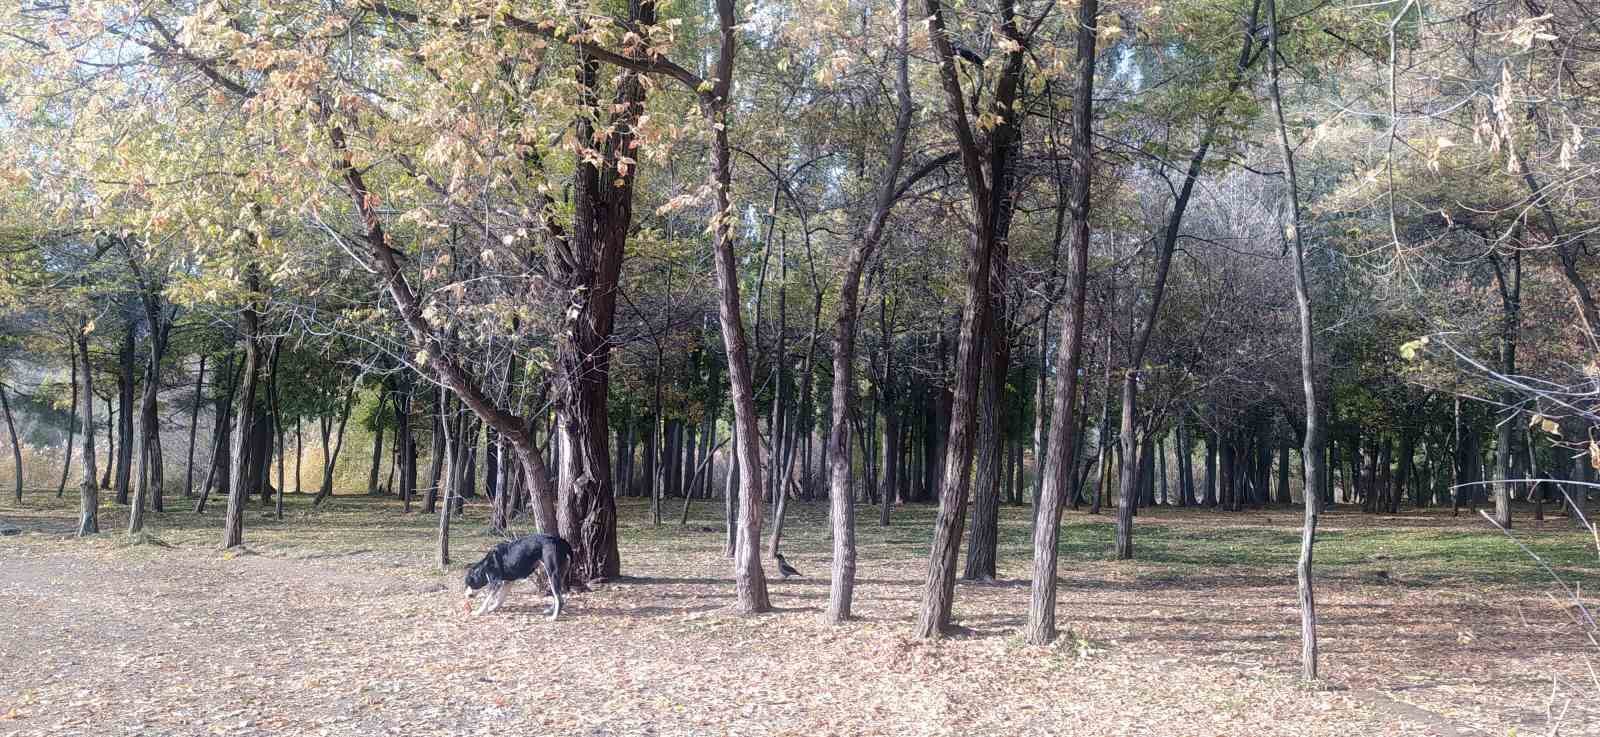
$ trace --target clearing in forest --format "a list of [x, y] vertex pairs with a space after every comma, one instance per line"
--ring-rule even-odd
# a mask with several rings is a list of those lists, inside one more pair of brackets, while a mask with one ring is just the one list
[[[1325, 683], [1311, 689], [1297, 684], [1298, 635], [1293, 576], [1298, 514], [1291, 509], [1239, 514], [1162, 509], [1140, 511], [1139, 561], [1112, 562], [1110, 519], [1069, 512], [1064, 525], [1061, 621], [1071, 631], [1050, 648], [1025, 646], [1018, 633], [1026, 611], [1027, 508], [1003, 510], [1001, 581], [958, 586], [955, 636], [935, 643], [908, 638], [925, 566], [932, 508], [906, 506], [885, 529], [863, 514], [856, 622], [838, 628], [824, 625], [828, 557], [824, 506], [792, 505], [784, 552], [807, 577], [773, 582], [774, 614], [744, 618], [729, 613], [734, 587], [711, 504], [687, 525], [650, 526], [647, 508], [627, 499], [619, 506], [625, 578], [573, 597], [561, 622], [546, 622], [532, 586], [515, 588], [500, 613], [476, 620], [458, 609], [460, 567], [489, 545], [485, 507], [469, 505], [454, 542], [456, 568], [444, 576], [431, 569], [433, 519], [395, 514], [391, 500], [338, 496], [318, 512], [295, 496], [282, 523], [251, 508], [241, 555], [217, 551], [217, 515], [153, 515], [154, 544], [128, 545], [119, 532], [72, 540], [72, 508], [41, 491], [0, 515], [24, 534], [0, 539], [0, 735], [1100, 735], [1449, 735], [1600, 734], [1592, 660], [1571, 618], [1547, 596], [1552, 582], [1527, 556], [1476, 518], [1429, 512], [1388, 518], [1341, 509], [1328, 514], [1318, 551]], [[1566, 577], [1590, 590], [1600, 577], [1590, 542], [1557, 519], [1515, 533]], [[118, 530], [124, 509], [104, 513], [103, 529]]]

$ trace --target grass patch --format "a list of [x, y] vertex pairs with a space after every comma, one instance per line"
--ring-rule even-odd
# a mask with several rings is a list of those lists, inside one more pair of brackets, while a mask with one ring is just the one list
[[[1207, 510], [1160, 508], [1142, 511], [1135, 521], [1135, 562], [1114, 562], [1114, 509], [1098, 516], [1070, 509], [1064, 517], [1059, 545], [1062, 575], [1069, 578], [1082, 566], [1103, 564], [1152, 586], [1214, 576], [1222, 586], [1228, 577], [1291, 577], [1300, 549], [1299, 510], [1283, 508], [1232, 513]], [[1315, 554], [1321, 574], [1401, 585], [1461, 583], [1545, 589], [1549, 577], [1511, 541], [1473, 515], [1451, 518], [1447, 510], [1415, 512], [1397, 518], [1338, 508], [1324, 515]], [[315, 509], [310, 494], [286, 495], [284, 519], [277, 519], [273, 506], [252, 501], [245, 510], [245, 541], [258, 554], [305, 559], [366, 555], [431, 562], [438, 518], [415, 505], [408, 515], [397, 498], [337, 494]], [[651, 523], [648, 499], [618, 499], [619, 533], [632, 547], [688, 555], [718, 555], [725, 544], [722, 500], [693, 500], [687, 525], [679, 525], [682, 500], [667, 500], [662, 526]], [[937, 508], [915, 503], [894, 509], [890, 527], [878, 526], [876, 507], [861, 505], [856, 523], [860, 559], [894, 565], [912, 581], [921, 576]], [[169, 498], [166, 512], [147, 512], [147, 531], [129, 542], [124, 535], [128, 510], [114, 503], [101, 504], [102, 538], [139, 546], [214, 546], [220, 543], [224, 499], [212, 498], [205, 513], [192, 513], [192, 500]], [[1515, 535], [1571, 583], [1600, 588], [1600, 564], [1590, 535], [1568, 528], [1565, 518], [1553, 517], [1539, 526], [1521, 509]], [[0, 521], [23, 528], [24, 534], [9, 540], [69, 536], [77, 516], [76, 497], [55, 498], [53, 491], [32, 490], [19, 506], [8, 497], [0, 503]], [[827, 504], [791, 502], [783, 533], [783, 549], [820, 577], [831, 550]], [[1026, 579], [1031, 558], [1031, 513], [1028, 507], [1004, 506], [999, 541], [1002, 578]], [[452, 521], [452, 548], [461, 559], [497, 540], [488, 528], [488, 501], [468, 500], [464, 514]], [[522, 521], [516, 532], [532, 532], [531, 521]], [[771, 534], [770, 505], [763, 535]]]

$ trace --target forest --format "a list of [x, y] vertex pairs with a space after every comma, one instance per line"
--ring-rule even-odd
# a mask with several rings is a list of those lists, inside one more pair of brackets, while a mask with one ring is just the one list
[[[0, 590], [24, 606], [0, 616], [0, 672], [42, 670], [0, 697], [0, 734], [90, 734], [109, 717], [164, 734], [577, 732], [600, 734], [1162, 734], [1187, 722], [1199, 734], [1600, 734], [1600, 632], [1589, 590], [1600, 583], [1600, 310], [1591, 237], [1600, 224], [1600, 4], [1583, 0], [161, 0], [15, 0], [0, 7]], [[572, 545], [570, 616], [547, 626], [530, 604], [483, 623], [459, 617], [460, 575], [488, 546], [540, 531]], [[167, 626], [204, 631], [187, 654], [154, 643]], [[292, 691], [304, 709], [231, 691]], [[549, 673], [508, 674], [548, 656]]]

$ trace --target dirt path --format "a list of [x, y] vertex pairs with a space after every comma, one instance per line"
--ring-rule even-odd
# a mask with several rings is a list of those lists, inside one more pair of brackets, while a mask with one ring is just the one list
[[[0, 547], [0, 638], [0, 735], [797, 735], [1044, 735], [1067, 734], [1318, 735], [1477, 735], [1542, 729], [1551, 672], [1570, 668], [1541, 631], [1520, 627], [1512, 609], [1397, 588], [1380, 596], [1346, 581], [1325, 594], [1327, 671], [1341, 675], [1336, 688], [1305, 691], [1293, 679], [1293, 616], [1281, 581], [1234, 576], [1207, 581], [1137, 582], [1094, 571], [1064, 581], [1062, 615], [1080, 636], [1049, 648], [1025, 647], [1015, 635], [1028, 591], [1020, 582], [961, 587], [957, 610], [969, 635], [933, 645], [906, 640], [904, 620], [917, 589], [903, 571], [864, 566], [858, 625], [833, 629], [818, 622], [827, 582], [815, 579], [773, 584], [779, 613], [750, 619], [729, 616], [725, 563], [715, 555], [627, 551], [634, 578], [576, 598], [562, 622], [545, 622], [530, 588], [515, 590], [501, 615], [475, 620], [460, 616], [453, 581], [366, 552], [312, 560], [249, 554], [228, 560], [205, 548], [76, 548], [37, 541]], [[1600, 704], [1570, 705], [1561, 734], [1600, 734]]]

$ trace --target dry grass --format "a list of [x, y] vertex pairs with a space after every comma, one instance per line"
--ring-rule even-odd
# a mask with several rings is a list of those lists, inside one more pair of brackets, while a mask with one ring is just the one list
[[[920, 588], [932, 509], [908, 508], [885, 530], [863, 515], [856, 623], [831, 628], [818, 620], [827, 595], [824, 509], [797, 504], [784, 540], [786, 553], [810, 578], [772, 584], [776, 612], [751, 618], [731, 615], [732, 588], [715, 503], [700, 502], [689, 528], [648, 526], [646, 509], [630, 501], [621, 509], [625, 579], [573, 598], [562, 622], [546, 623], [531, 587], [513, 591], [506, 609], [484, 620], [460, 616], [456, 573], [432, 571], [432, 518], [398, 515], [396, 500], [341, 496], [320, 512], [295, 496], [282, 523], [252, 506], [247, 521], [248, 555], [223, 556], [216, 513], [156, 515], [151, 527], [158, 545], [129, 545], [118, 531], [84, 542], [68, 538], [73, 509], [41, 492], [0, 510], [0, 518], [28, 532], [0, 539], [1, 735], [152, 734], [972, 735], [1115, 734], [1251, 735], [1508, 734], [1600, 734], [1600, 701], [1575, 624], [1546, 597], [1547, 581], [1515, 548], [1471, 520], [1431, 514], [1382, 519], [1343, 511], [1330, 515], [1320, 559], [1325, 683], [1307, 688], [1296, 680], [1298, 634], [1291, 561], [1298, 519], [1291, 509], [1239, 515], [1161, 510], [1138, 518], [1139, 562], [1109, 562], [1107, 520], [1068, 513], [1060, 617], [1071, 633], [1050, 647], [1027, 647], [1017, 635], [1026, 610], [1026, 509], [1005, 509], [1000, 582], [958, 587], [956, 636], [933, 644], [906, 638]], [[1555, 519], [1546, 530], [1518, 532], [1571, 579], [1595, 582], [1600, 575], [1592, 545]], [[471, 506], [452, 543], [460, 564], [489, 544], [481, 506]], [[120, 531], [124, 513], [107, 508], [102, 528]]]

